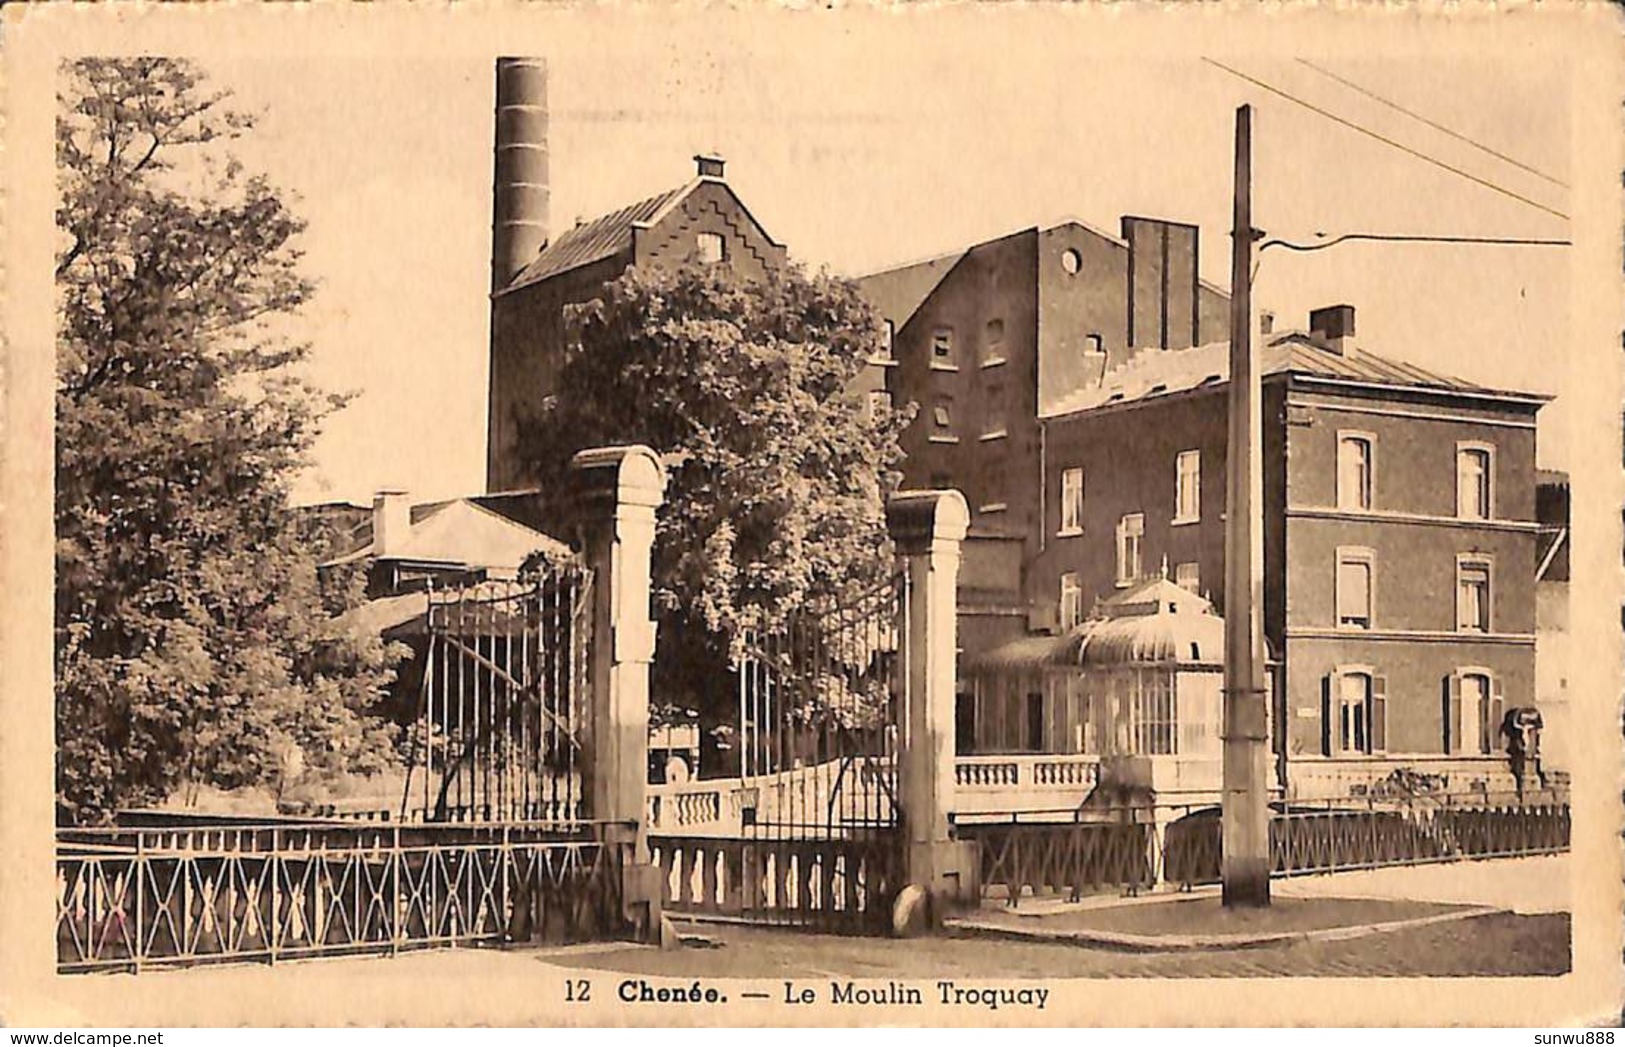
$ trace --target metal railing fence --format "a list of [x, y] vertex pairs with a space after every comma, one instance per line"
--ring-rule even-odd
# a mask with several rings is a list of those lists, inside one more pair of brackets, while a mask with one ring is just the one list
[[59, 832], [56, 862], [58, 966], [64, 972], [237, 961], [269, 961], [322, 955], [391, 954], [410, 948], [532, 939], [581, 940], [620, 933], [620, 849], [583, 836], [562, 837], [556, 826], [518, 823], [459, 826], [288, 825], [125, 829], [64, 829]]

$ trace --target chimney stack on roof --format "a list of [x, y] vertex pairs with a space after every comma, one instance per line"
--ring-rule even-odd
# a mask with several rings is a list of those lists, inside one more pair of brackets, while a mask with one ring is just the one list
[[714, 178], [720, 180], [724, 178], [725, 161], [723, 157], [714, 153], [702, 153], [694, 156], [697, 170], [697, 176], [701, 178]]
[[373, 527], [373, 554], [379, 557], [390, 557], [398, 555], [405, 546], [411, 529], [411, 507], [408, 493], [404, 490], [394, 489], [386, 489], [378, 491], [373, 503], [372, 523]]
[[1200, 332], [1199, 251], [1199, 230], [1195, 225], [1139, 216], [1121, 217], [1121, 236], [1128, 247], [1127, 348], [1131, 353], [1142, 348], [1183, 349], [1198, 344]]
[[1342, 304], [1313, 310], [1310, 314], [1309, 323], [1311, 334], [1327, 350], [1338, 355], [1345, 355], [1352, 346], [1355, 333], [1355, 310], [1352, 305]]
[[550, 195], [549, 187], [547, 69], [542, 58], [503, 57], [496, 60], [496, 97], [494, 159], [491, 292], [502, 290], [539, 252], [548, 239]]

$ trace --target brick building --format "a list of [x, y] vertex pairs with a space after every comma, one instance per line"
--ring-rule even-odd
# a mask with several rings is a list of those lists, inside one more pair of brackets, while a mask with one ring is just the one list
[[493, 293], [489, 389], [487, 490], [519, 488], [529, 480], [514, 457], [521, 414], [553, 391], [553, 368], [563, 348], [565, 307], [590, 300], [630, 267], [675, 266], [692, 262], [726, 264], [757, 278], [785, 264], [785, 247], [772, 239], [724, 180], [724, 160], [714, 156], [697, 156], [695, 177], [687, 183], [591, 220], [580, 222], [544, 243], [535, 255]]
[[890, 331], [891, 354], [870, 375], [871, 386], [897, 404], [917, 403], [920, 411], [903, 438], [906, 486], [961, 488], [974, 513], [962, 584], [962, 634], [971, 650], [1017, 636], [1027, 628], [1031, 602], [1021, 598], [1019, 577], [1041, 550], [1043, 418], [1078, 389], [1091, 388], [1145, 346], [1185, 347], [1224, 338], [1228, 328], [1228, 297], [1198, 277], [1199, 233], [1195, 226], [1128, 215], [1118, 238], [1074, 220], [1023, 230], [951, 253], [861, 277], [858, 282]]
[[[904, 443], [909, 486], [960, 488], [974, 511], [960, 591], [962, 648], [968, 662], [1015, 650], [1032, 634], [1066, 633], [1100, 601], [1161, 573], [1223, 607], [1228, 298], [1197, 277], [1198, 232], [1193, 226], [1126, 216], [1119, 238], [1071, 221], [1021, 232], [860, 279], [892, 333], [883, 386], [891, 401], [920, 405]], [[1535, 703], [1536, 579], [1541, 530], [1536, 518], [1535, 416], [1545, 397], [1479, 387], [1357, 347], [1351, 306], [1316, 311], [1307, 331], [1271, 333], [1264, 346], [1265, 630], [1274, 660], [1276, 750], [1303, 791], [1340, 792], [1387, 770], [1386, 754], [1428, 773], [1456, 773], [1455, 786], [1503, 784], [1500, 710]], [[1061, 751], [1082, 734], [1055, 712], [1024, 709], [964, 711], [960, 739], [986, 746], [977, 723], [1045, 722], [1053, 732], [1020, 731], [1024, 745]]]
[[[1354, 309], [1342, 305], [1312, 313], [1309, 331], [1272, 332], [1262, 350], [1266, 638], [1278, 664], [1273, 709], [1277, 751], [1299, 793], [1338, 793], [1386, 774], [1396, 760], [1424, 773], [1450, 775], [1453, 788], [1507, 786], [1499, 728], [1503, 709], [1535, 703], [1536, 574], [1542, 529], [1536, 518], [1535, 420], [1542, 396], [1485, 388], [1384, 357], [1353, 344]], [[1223, 605], [1228, 346], [1222, 343], [1180, 350], [1149, 350], [1057, 403], [1041, 418], [1042, 522], [1031, 537], [1038, 550], [1023, 566], [1021, 596], [1032, 608], [1053, 608], [1060, 631], [1080, 623], [1093, 600], [1160, 574]]]

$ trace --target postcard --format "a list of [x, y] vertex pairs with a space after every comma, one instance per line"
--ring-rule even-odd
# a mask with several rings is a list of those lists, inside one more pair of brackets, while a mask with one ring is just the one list
[[992, 5], [74, 6], [5, 11], [4, 783], [5, 1017], [18, 1026], [1576, 1026], [1616, 1023], [1621, 1005], [1622, 236], [1619, 14], [1603, 6]]

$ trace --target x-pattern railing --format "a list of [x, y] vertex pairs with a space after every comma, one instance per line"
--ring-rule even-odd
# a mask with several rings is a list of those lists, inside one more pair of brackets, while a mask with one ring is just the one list
[[[378, 831], [365, 838], [275, 833], [254, 839], [269, 849], [237, 849], [243, 837], [234, 838], [232, 848], [149, 849], [140, 835], [124, 835], [122, 845], [88, 846], [81, 830], [58, 851], [58, 960], [62, 971], [235, 960], [267, 960], [332, 953], [385, 952], [436, 944], [498, 940], [510, 937], [515, 926], [549, 926], [567, 937], [601, 936], [619, 932], [619, 856], [613, 846], [583, 839], [557, 839], [523, 826], [482, 826], [477, 832], [461, 826], [437, 833], [418, 828], [403, 839], [401, 829]], [[301, 846], [278, 847], [294, 838]]]

